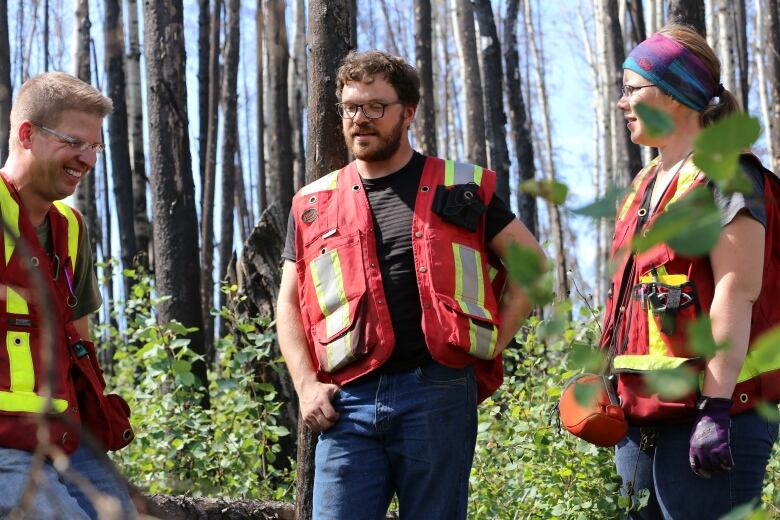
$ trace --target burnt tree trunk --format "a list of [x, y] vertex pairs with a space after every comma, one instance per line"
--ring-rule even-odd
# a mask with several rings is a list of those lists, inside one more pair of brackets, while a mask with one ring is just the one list
[[[519, 0], [509, 0], [504, 24], [504, 35], [506, 44], [504, 54], [504, 58], [506, 65], [506, 85], [511, 134], [518, 166], [519, 182], [521, 183], [535, 178], [534, 152], [529, 125], [526, 116], [526, 110], [522, 92], [522, 83], [517, 46], [517, 22], [519, 7]], [[539, 237], [537, 217], [536, 197], [517, 189], [517, 197], [519, 218], [534, 236]]]
[[289, 79], [288, 83], [290, 120], [292, 125], [292, 133], [294, 156], [294, 187], [296, 191], [305, 185], [306, 171], [306, 165], [303, 124], [307, 94], [306, 51], [306, 41], [305, 4], [304, 0], [294, 0], [293, 8], [294, 26], [293, 51], [290, 61]]
[[213, 278], [214, 258], [214, 200], [215, 196], [218, 129], [219, 95], [220, 84], [219, 67], [221, 12], [222, 0], [214, 0], [213, 9], [210, 24], [209, 57], [209, 82], [207, 111], [208, 118], [203, 188], [201, 202], [201, 262], [202, 276], [201, 295], [204, 331], [205, 350], [211, 360], [214, 332], [214, 319], [210, 312], [213, 304], [214, 284]]
[[8, 145], [10, 133], [10, 116], [12, 96], [10, 43], [9, 39], [8, 24], [8, 4], [7, 0], [0, 0], [0, 164], [4, 164], [8, 156]]
[[198, 98], [200, 110], [198, 112], [199, 121], [198, 134], [199, 170], [201, 194], [204, 186], [208, 127], [209, 121], [209, 113], [207, 108], [209, 104], [210, 50], [210, 0], [198, 0]]
[[289, 57], [284, 3], [273, 0], [266, 0], [265, 9], [267, 20], [266, 29], [267, 33], [269, 81], [268, 89], [269, 131], [269, 161], [272, 166], [270, 184], [275, 201], [279, 201], [285, 213], [289, 210], [293, 194], [294, 183], [293, 172], [291, 124], [288, 107], [288, 92], [287, 77]]
[[420, 77], [420, 101], [415, 119], [415, 135], [419, 151], [426, 155], [436, 155], [436, 144], [437, 138], [436, 133], [433, 72], [431, 6], [430, 0], [420, 0], [415, 3], [415, 50], [416, 64]]
[[119, 0], [104, 0], [105, 13], [104, 28], [105, 63], [108, 85], [108, 95], [113, 100], [114, 110], [108, 121], [111, 167], [117, 216], [122, 264], [125, 269], [131, 269], [137, 252], [134, 223], [132, 176], [128, 136], [128, 124], [125, 86], [125, 75], [123, 63], [124, 33], [121, 21], [121, 4]]
[[680, 23], [690, 25], [703, 36], [706, 36], [705, 9], [703, 0], [670, 0], [668, 6], [668, 23]]
[[264, 67], [263, 58], [264, 54], [265, 24], [263, 9], [263, 0], [257, 0], [256, 9], [256, 42], [257, 46], [256, 57], [257, 107], [257, 119], [256, 123], [257, 141], [258, 171], [257, 177], [258, 181], [257, 187], [258, 207], [259, 215], [267, 208], [266, 170], [265, 159], [265, 135], [264, 94], [265, 90], [264, 81]]
[[497, 179], [496, 194], [508, 204], [510, 192], [509, 183], [509, 174], [510, 164], [506, 141], [506, 117], [503, 104], [503, 71], [501, 51], [501, 46], [497, 32], [490, 0], [475, 0], [474, 7], [479, 27], [482, 56], [484, 65], [482, 69], [482, 79], [485, 123], [488, 153], [488, 167], [495, 171]]
[[[235, 174], [237, 157], [238, 141], [237, 90], [240, 38], [240, 0], [228, 0], [227, 7], [226, 41], [222, 93], [222, 104], [224, 112], [223, 123], [221, 204], [221, 237], [219, 247], [219, 277], [220, 281], [227, 275], [228, 267], [233, 256]], [[220, 319], [220, 336], [224, 337], [228, 331], [224, 319]], [[220, 307], [226, 306], [228, 294], [220, 290]]]
[[770, 122], [769, 136], [774, 154], [772, 158], [774, 172], [780, 168], [780, 7], [776, 0], [768, 0], [766, 10], [766, 34], [767, 48], [768, 80], [771, 103], [769, 106]]
[[632, 46], [636, 46], [647, 38], [646, 31], [643, 3], [642, 0], [628, 0], [627, 5], [627, 9], [631, 24], [631, 40]]
[[[157, 296], [171, 296], [158, 304], [158, 319], [163, 323], [174, 320], [197, 330], [188, 334], [191, 350], [205, 357], [202, 311], [200, 293], [200, 267], [192, 260], [198, 258], [198, 233], [195, 198], [188, 133], [187, 96], [185, 77], [185, 57], [182, 0], [145, 0], [144, 5], [144, 37], [146, 56], [147, 91], [151, 161], [151, 186], [154, 214], [154, 241], [156, 245], [156, 262], [155, 277]], [[193, 365], [193, 373], [203, 387], [202, 406], [208, 406], [206, 363], [196, 361]]]
[[481, 83], [478, 58], [477, 54], [473, 7], [470, 1], [464, 1], [458, 0], [455, 6], [454, 13], [456, 25], [457, 46], [460, 59], [461, 75], [464, 93], [465, 105], [465, 138], [466, 159], [470, 162], [483, 166], [487, 165], [487, 153], [486, 149], [483, 98], [483, 91]]
[[738, 90], [743, 111], [749, 112], [749, 70], [747, 34], [747, 21], [745, 0], [736, 0], [734, 3], [734, 33], [736, 40], [736, 53], [738, 69], [737, 80]]

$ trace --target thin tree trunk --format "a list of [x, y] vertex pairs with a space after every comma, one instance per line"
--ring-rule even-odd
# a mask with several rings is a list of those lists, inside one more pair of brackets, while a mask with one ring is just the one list
[[647, 34], [645, 24], [644, 10], [642, 0], [628, 0], [628, 13], [631, 23], [631, 42], [633, 46], [636, 46], [647, 38]]
[[[148, 111], [149, 119], [149, 140], [151, 156], [151, 188], [154, 212], [154, 242], [156, 246], [156, 264], [155, 271], [157, 296], [171, 296], [158, 304], [158, 319], [162, 324], [176, 319], [185, 326], [195, 328], [188, 335], [191, 350], [205, 357], [203, 318], [200, 294], [200, 267], [192, 260], [198, 257], [198, 231], [195, 198], [188, 133], [187, 96], [185, 77], [185, 59], [182, 0], [146, 0], [144, 4], [144, 22]], [[193, 373], [202, 385], [204, 391], [201, 405], [209, 405], [206, 365], [202, 362], [194, 362]]]
[[717, 49], [718, 35], [718, 21], [715, 9], [715, 5], [718, 0], [704, 0], [705, 11], [706, 15], [705, 19], [706, 35], [708, 45], [713, 49]]
[[237, 143], [235, 177], [235, 190], [234, 203], [238, 214], [239, 230], [239, 236], [241, 243], [248, 237], [252, 230], [251, 205], [246, 197], [247, 193], [243, 172], [240, 139], [240, 135]]
[[[542, 111], [542, 121], [544, 136], [545, 159], [547, 164], [547, 179], [555, 182], [557, 175], [554, 160], [550, 122], [549, 107], [544, 75], [544, 62], [540, 59], [536, 38], [536, 32], [532, 21], [531, 0], [525, 0], [525, 25], [534, 65], [537, 93]], [[555, 251], [556, 281], [556, 293], [558, 298], [562, 299], [568, 296], [567, 258], [564, 243], [562, 218], [558, 205], [553, 203], [548, 203], [548, 210], [550, 217], [551, 232]]]
[[[335, 75], [338, 65], [351, 48], [354, 11], [350, 9], [351, 0], [309, 0], [309, 42], [310, 48], [308, 65], [309, 75], [307, 154], [307, 183], [312, 181], [331, 171], [343, 167], [348, 161], [347, 148], [340, 129], [341, 121], [334, 107], [336, 101]], [[314, 449], [316, 445], [316, 438], [300, 419], [298, 425], [297, 484], [296, 519], [301, 520], [311, 520], [314, 467]]]
[[294, 187], [296, 191], [305, 185], [306, 169], [303, 123], [307, 91], [306, 44], [305, 4], [304, 0], [294, 0], [293, 7], [294, 34], [293, 41], [293, 53], [291, 57], [288, 86], [289, 90], [289, 96], [290, 118], [292, 126], [292, 133], [294, 157]]
[[774, 164], [774, 142], [772, 138], [772, 126], [770, 114], [767, 86], [767, 74], [765, 62], [765, 56], [771, 53], [765, 53], [766, 49], [761, 48], [765, 43], [764, 29], [765, 19], [763, 13], [762, 0], [755, 0], [755, 38], [753, 48], [756, 66], [756, 72], [761, 113], [762, 116], [767, 148], [767, 155]]
[[705, 6], [703, 0], [670, 0], [668, 6], [668, 18], [670, 23], [678, 23], [690, 25], [703, 36], [706, 36], [707, 30], [705, 20]]
[[12, 96], [11, 67], [11, 59], [8, 26], [8, 5], [7, 0], [0, 0], [0, 164], [4, 164], [8, 157], [8, 146], [10, 131], [10, 116]]
[[121, 5], [119, 0], [104, 0], [105, 17], [104, 24], [105, 65], [108, 83], [108, 95], [113, 100], [114, 110], [108, 119], [109, 133], [109, 144], [111, 148], [111, 168], [116, 206], [122, 264], [123, 268], [130, 269], [137, 252], [134, 225], [132, 178], [128, 136], [128, 124], [125, 87], [125, 76], [123, 64], [124, 34], [121, 19]]
[[[504, 54], [506, 66], [506, 87], [511, 134], [518, 166], [520, 183], [530, 180], [535, 178], [534, 153], [522, 91], [522, 83], [519, 65], [519, 56], [517, 48], [517, 21], [519, 9], [519, 0], [509, 0], [504, 25], [504, 36], [506, 44]], [[538, 238], [539, 234], [537, 222], [537, 215], [536, 198], [517, 189], [517, 198], [519, 218], [532, 234]]]
[[287, 71], [289, 59], [284, 3], [273, 0], [266, 0], [265, 8], [268, 19], [267, 30], [269, 86], [269, 161], [274, 165], [271, 183], [274, 199], [280, 202], [285, 213], [289, 210], [294, 192], [291, 128], [288, 106]]
[[264, 69], [263, 60], [264, 52], [265, 26], [263, 8], [263, 0], [257, 0], [256, 7], [256, 40], [257, 50], [256, 52], [257, 110], [256, 133], [257, 131], [258, 176], [258, 182], [257, 186], [258, 194], [258, 210], [260, 215], [267, 207], [266, 173], [265, 162], [265, 135], [264, 96], [265, 87], [264, 82]]
[[138, 12], [137, 0], [128, 0], [129, 51], [126, 62], [127, 70], [127, 109], [128, 115], [133, 177], [132, 185], [134, 218], [134, 226], [139, 256], [139, 263], [143, 266], [149, 268], [153, 266], [153, 250], [151, 237], [152, 233], [151, 226], [147, 213], [147, 179], [145, 169], [145, 157], [143, 135], [142, 89], [141, 78]]
[[399, 47], [396, 41], [396, 35], [394, 29], [391, 24], [388, 11], [387, 0], [379, 0], [380, 8], [383, 18], [389, 46], [389, 53], [396, 55], [401, 55]]
[[44, 72], [49, 70], [50, 57], [49, 50], [49, 36], [50, 32], [49, 23], [49, 0], [44, 0], [44, 27], [43, 42]]
[[[223, 123], [221, 209], [221, 238], [219, 248], [220, 259], [219, 272], [220, 283], [226, 276], [233, 254], [235, 176], [236, 169], [235, 162], [238, 146], [237, 88], [240, 41], [240, 0], [228, 0], [224, 68], [222, 91], [222, 102], [224, 113]], [[224, 337], [228, 332], [224, 319], [220, 319], [220, 336]], [[227, 293], [220, 291], [220, 308], [227, 306]]]
[[433, 72], [433, 45], [432, 38], [431, 5], [430, 0], [420, 0], [415, 3], [415, 56], [417, 69], [420, 75], [420, 101], [415, 119], [415, 129], [414, 133], [420, 152], [426, 155], [436, 155], [436, 131]]
[[208, 122], [206, 145], [205, 174], [201, 204], [201, 266], [202, 270], [201, 305], [203, 316], [205, 349], [211, 359], [214, 336], [214, 319], [210, 312], [213, 305], [214, 285], [213, 275], [214, 265], [214, 213], [218, 133], [219, 115], [219, 98], [220, 80], [219, 69], [220, 39], [222, 0], [214, 0], [210, 26], [209, 55], [209, 79]]
[[[89, 17], [89, 9], [88, 0], [78, 0], [75, 12], [75, 19], [77, 30], [77, 35], [74, 59], [76, 66], [76, 76], [87, 83], [91, 83], [90, 33], [91, 25]], [[96, 210], [97, 206], [96, 202], [95, 175], [88, 175], [79, 184], [74, 195], [76, 208], [83, 214], [90, 231], [90, 245], [94, 258], [97, 258], [97, 248], [101, 241], [101, 231]]]
[[770, 118], [770, 126], [768, 132], [771, 142], [773, 171], [780, 171], [780, 16], [780, 9], [776, 0], [768, 0], [765, 13], [766, 27], [766, 50], [768, 65], [768, 82], [770, 86], [770, 94], [771, 104], [769, 108]]
[[747, 21], [745, 0], [736, 0], [734, 3], [734, 33], [736, 41], [736, 51], [738, 70], [738, 97], [745, 112], [749, 112], [748, 102], [750, 85], [749, 84], [749, 69], [747, 35]]
[[736, 92], [736, 86], [735, 73], [732, 53], [732, 49], [734, 45], [733, 18], [731, 15], [731, 0], [717, 0], [717, 14], [719, 30], [718, 45], [718, 53], [721, 63], [721, 74], [722, 82], [726, 89], [732, 92]]
[[461, 82], [464, 94], [466, 118], [465, 135], [466, 159], [470, 162], [483, 166], [487, 164], [487, 153], [486, 149], [483, 98], [483, 91], [480, 78], [479, 65], [476, 47], [476, 42], [473, 7], [470, 1], [457, 0], [453, 13], [457, 48], [460, 60]]
[[208, 108], [211, 99], [209, 90], [211, 65], [210, 60], [210, 30], [211, 14], [209, 8], [210, 0], [198, 0], [198, 98], [200, 110], [198, 110], [199, 123], [198, 142], [199, 164], [199, 180], [201, 193], [203, 193], [206, 171], [208, 129], [210, 120]]
[[482, 77], [484, 108], [488, 153], [488, 167], [496, 172], [497, 177], [496, 194], [508, 203], [510, 194], [509, 181], [509, 174], [510, 164], [506, 140], [506, 116], [503, 105], [499, 101], [503, 100], [503, 80], [504, 76], [501, 58], [501, 47], [497, 32], [490, 0], [475, 0], [474, 7], [480, 30], [481, 53], [484, 65], [482, 69], [484, 73]]

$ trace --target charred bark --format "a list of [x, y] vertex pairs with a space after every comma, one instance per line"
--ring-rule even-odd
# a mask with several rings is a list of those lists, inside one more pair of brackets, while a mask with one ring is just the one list
[[420, 0], [415, 3], [415, 50], [416, 64], [420, 77], [420, 101], [415, 119], [415, 135], [420, 152], [426, 155], [436, 155], [436, 133], [433, 74], [431, 4], [430, 0]]
[[705, 13], [705, 9], [703, 0], [670, 0], [668, 6], [668, 19], [670, 23], [680, 23], [690, 25], [703, 36], [706, 36]]

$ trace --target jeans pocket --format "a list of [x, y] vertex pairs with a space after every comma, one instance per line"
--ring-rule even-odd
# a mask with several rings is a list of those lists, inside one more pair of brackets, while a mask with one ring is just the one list
[[458, 368], [453, 368], [442, 365], [436, 362], [430, 362], [420, 367], [415, 370], [415, 374], [420, 381], [425, 384], [444, 385], [462, 385], [466, 383], [469, 376], [469, 372], [474, 370], [470, 367]]

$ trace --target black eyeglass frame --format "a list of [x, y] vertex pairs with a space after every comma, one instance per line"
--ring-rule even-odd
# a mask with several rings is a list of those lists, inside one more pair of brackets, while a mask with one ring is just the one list
[[638, 86], [626, 85], [625, 84], [621, 86], [621, 91], [622, 97], [630, 98], [633, 94], [635, 92], [644, 88], [658, 86], [654, 84], [650, 84]]
[[[370, 101], [362, 104], [346, 103], [341, 103], [343, 102], [336, 103], [337, 111], [342, 119], [353, 119], [358, 115], [358, 110], [362, 111], [365, 117], [370, 120], [380, 119], [384, 117], [386, 108], [393, 105], [404, 103], [399, 100], [395, 101], [391, 102]], [[381, 106], [381, 114], [377, 116], [371, 116], [366, 112], [365, 107], [367, 105], [376, 105]], [[354, 106], [354, 113], [350, 115], [348, 110], [346, 109], [346, 105]]]

